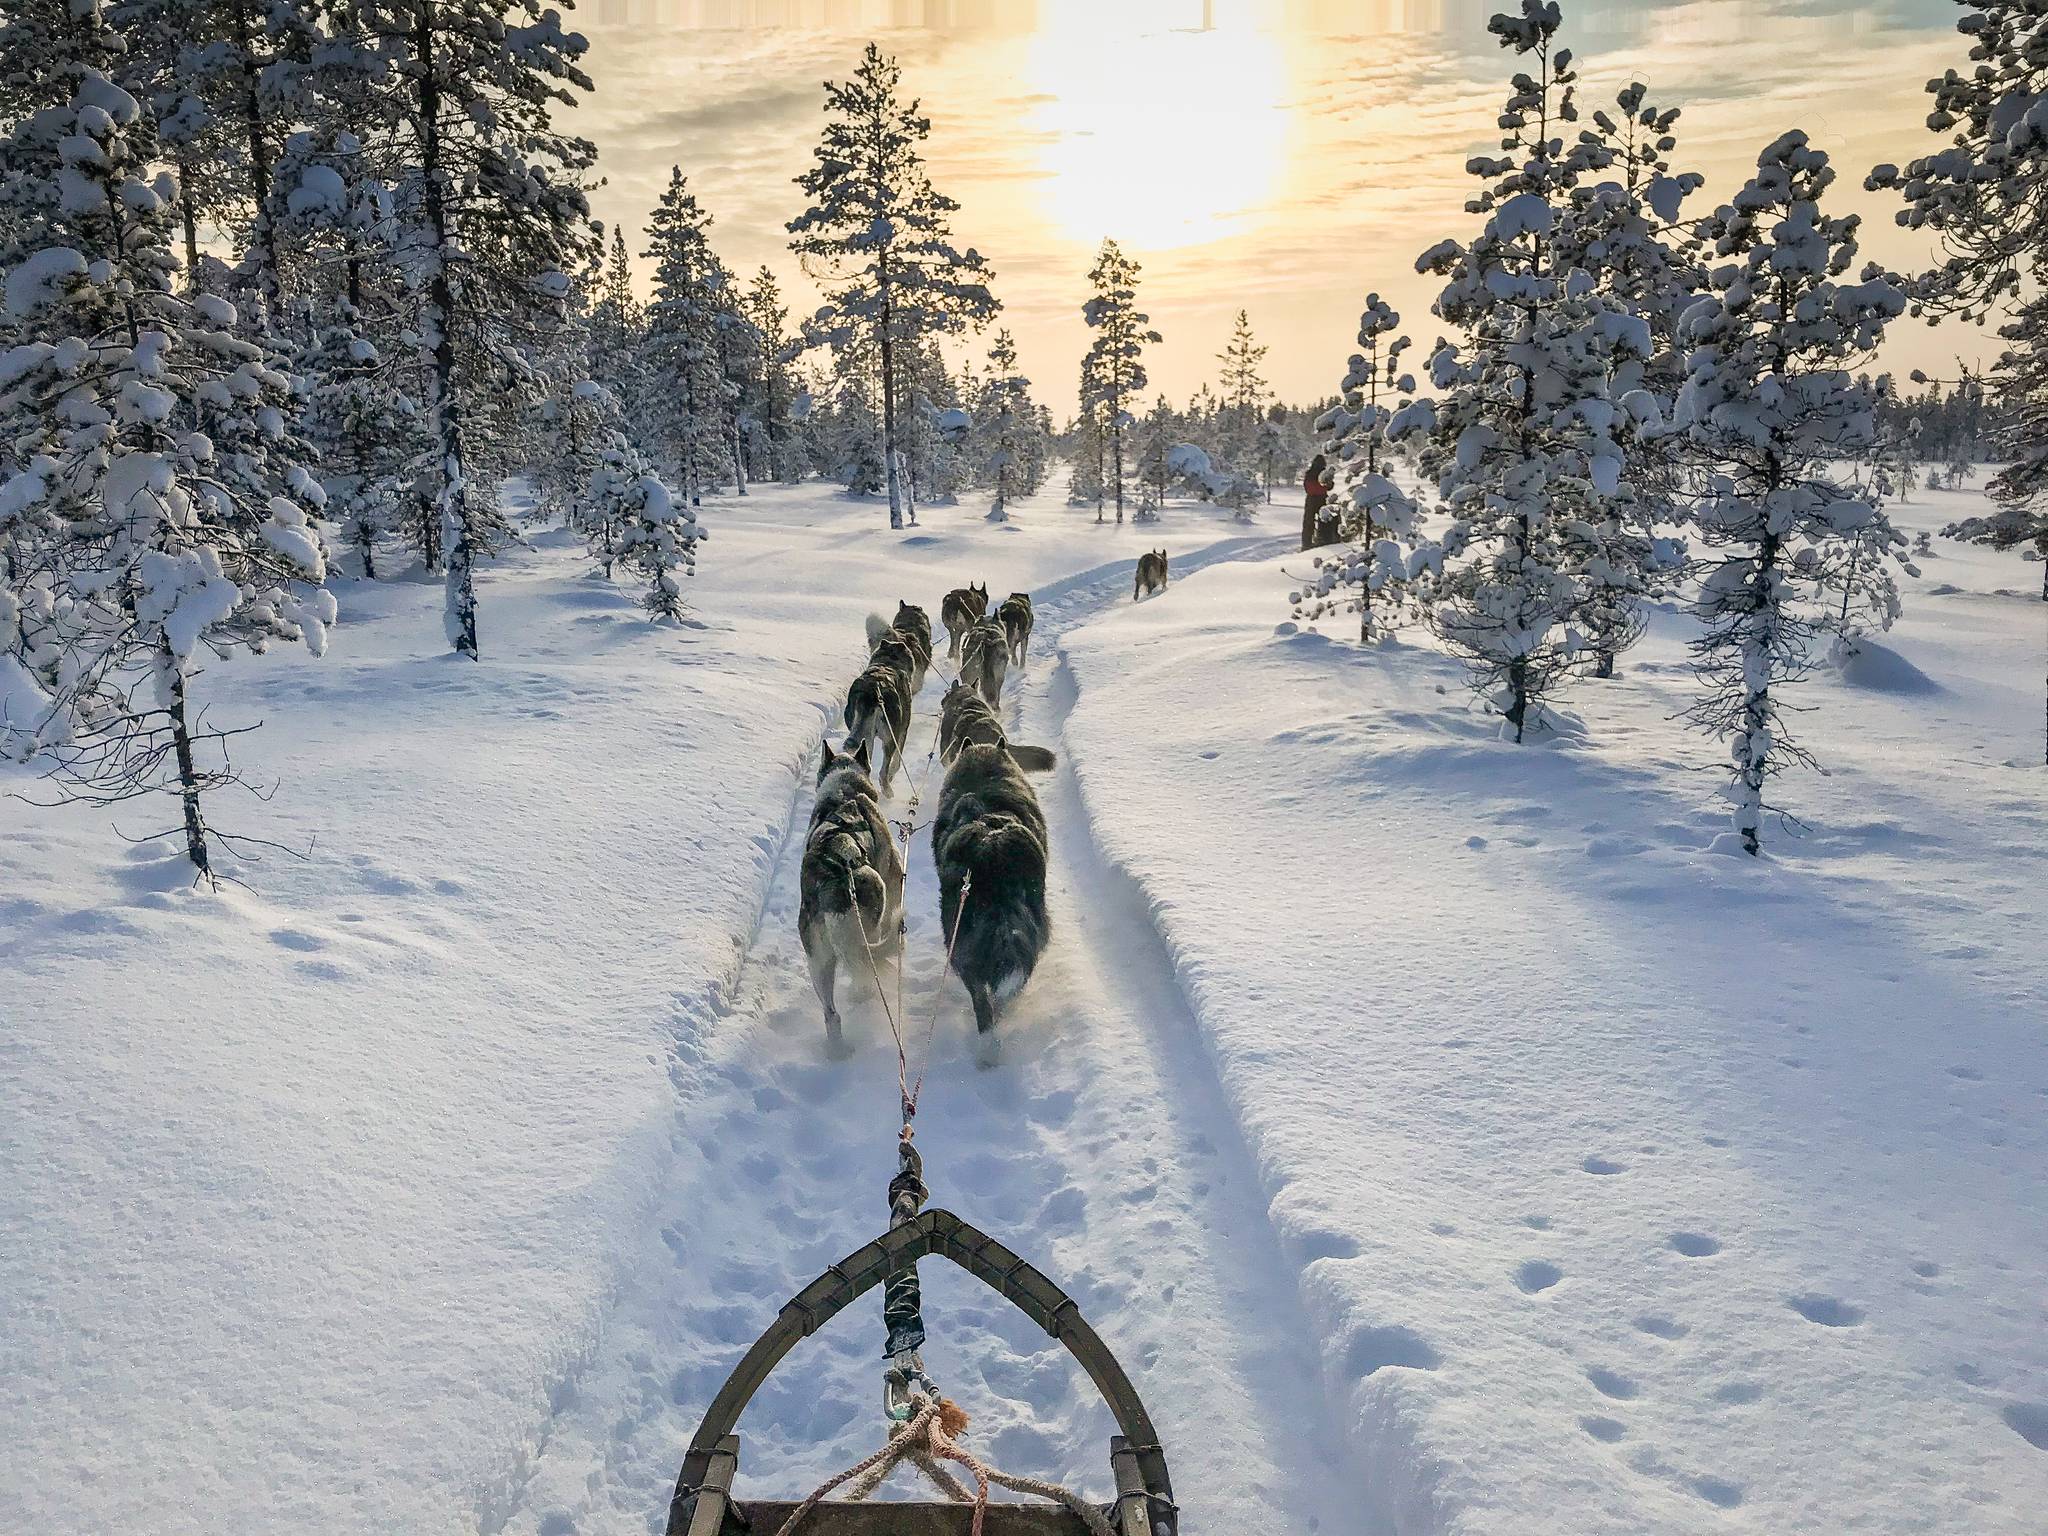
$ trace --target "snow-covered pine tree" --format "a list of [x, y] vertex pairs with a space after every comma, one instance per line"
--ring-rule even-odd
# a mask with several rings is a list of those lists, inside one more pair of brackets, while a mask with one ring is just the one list
[[677, 622], [683, 615], [680, 581], [695, 571], [697, 544], [704, 535], [695, 511], [677, 499], [639, 452], [620, 436], [601, 457], [587, 492], [594, 518], [619, 529], [618, 560], [647, 577], [648, 587], [642, 604], [655, 621]]
[[645, 417], [646, 381], [641, 365], [645, 352], [645, 314], [634, 292], [623, 228], [614, 228], [601, 273], [597, 276], [588, 306], [589, 352], [587, 371], [590, 377], [605, 386], [627, 422], [637, 424]]
[[1863, 452], [1874, 433], [1875, 399], [1848, 371], [1877, 344], [1888, 321], [1905, 311], [1905, 294], [1881, 276], [1845, 281], [1856, 255], [1856, 218], [1823, 213], [1819, 202], [1835, 177], [1826, 156], [1796, 130], [1765, 147], [1752, 180], [1703, 225], [1717, 261], [1709, 276], [1715, 301], [1694, 305], [1682, 324], [1691, 351], [1674, 418], [1703, 482], [1693, 523], [1712, 552], [1697, 604], [1706, 631], [1693, 642], [1696, 671], [1708, 691], [1687, 713], [1698, 725], [1731, 743], [1733, 821], [1745, 852], [1759, 853], [1767, 782], [1786, 767], [1812, 758], [1784, 729], [1783, 693], [1808, 670], [1815, 586], [1825, 562], [1846, 540], [1889, 529], [1882, 513], [1842, 477], [1838, 464]]
[[1010, 331], [997, 330], [988, 354], [988, 369], [979, 393], [975, 439], [982, 477], [994, 494], [988, 520], [1005, 521], [1010, 498], [1034, 494], [1045, 477], [1045, 445], [1037, 410], [1030, 396], [1030, 381], [1018, 371], [1019, 357]]
[[974, 248], [960, 249], [952, 242], [951, 219], [959, 205], [932, 187], [920, 148], [932, 127], [916, 99], [902, 100], [900, 66], [870, 42], [851, 81], [826, 84], [826, 123], [814, 152], [816, 163], [797, 183], [813, 204], [788, 225], [792, 250], [825, 286], [830, 300], [805, 331], [812, 344], [840, 346], [853, 333], [869, 337], [878, 357], [883, 441], [892, 528], [903, 527], [903, 490], [900, 473], [900, 349], [915, 348], [934, 336], [981, 328], [1001, 307], [987, 286], [992, 272]]
[[1150, 328], [1149, 316], [1136, 309], [1139, 263], [1124, 254], [1113, 239], [1106, 239], [1088, 275], [1093, 293], [1082, 308], [1085, 322], [1095, 334], [1083, 370], [1088, 391], [1081, 400], [1084, 414], [1094, 409], [1107, 450], [1107, 463], [1101, 477], [1107, 495], [1114, 500], [1117, 524], [1125, 522], [1125, 440], [1132, 423], [1131, 409], [1148, 383], [1143, 357], [1144, 346], [1161, 342], [1160, 333]]
[[654, 262], [653, 295], [646, 312], [648, 369], [655, 384], [651, 415], [663, 452], [688, 505], [699, 505], [705, 490], [721, 481], [726, 453], [723, 419], [725, 382], [719, 356], [720, 298], [724, 270], [709, 245], [710, 214], [703, 209], [677, 166], [649, 222], [647, 257]]
[[1067, 499], [1070, 505], [1081, 506], [1093, 502], [1097, 509], [1097, 521], [1102, 522], [1106, 479], [1106, 437], [1093, 373], [1094, 359], [1092, 352], [1081, 359], [1077, 392], [1077, 413], [1067, 435], [1067, 449], [1070, 465]]
[[[1220, 394], [1225, 410], [1225, 453], [1232, 461], [1246, 466], [1268, 459], [1261, 441], [1262, 407], [1270, 390], [1259, 370], [1269, 349], [1257, 343], [1246, 310], [1241, 307], [1236, 314], [1231, 335], [1218, 359], [1220, 366]], [[1270, 472], [1266, 476], [1266, 499], [1270, 501]]]
[[427, 448], [420, 405], [408, 392], [409, 380], [379, 350], [346, 297], [323, 302], [326, 318], [313, 321], [314, 341], [298, 362], [307, 392], [299, 428], [316, 463], [322, 465], [327, 517], [339, 524], [344, 541], [357, 551], [363, 577], [378, 578], [377, 551], [384, 540], [400, 532], [399, 520]]
[[1572, 189], [1570, 205], [1558, 222], [1559, 264], [1587, 272], [1599, 297], [1648, 326], [1649, 356], [1618, 359], [1608, 383], [1611, 397], [1628, 409], [1632, 430], [1622, 435], [1624, 478], [1594, 523], [1596, 538], [1583, 555], [1576, 622], [1596, 656], [1594, 676], [1612, 677], [1616, 658], [1641, 634], [1643, 600], [1674, 590], [1686, 571], [1684, 546], [1671, 530], [1681, 518], [1682, 456], [1677, 435], [1660, 429], [1684, 377], [1678, 320], [1704, 289], [1696, 229], [1683, 215], [1683, 204], [1704, 182], [1698, 173], [1671, 170], [1678, 110], [1649, 105], [1645, 85], [1635, 81], [1618, 93], [1613, 111], [1597, 108], [1579, 138], [1591, 173]]
[[1439, 636], [1467, 662], [1475, 690], [1503, 715], [1516, 742], [1541, 723], [1544, 703], [1590, 647], [1574, 624], [1582, 605], [1581, 580], [1590, 562], [1601, 558], [1607, 500], [1621, 487], [1622, 460], [1609, 377], [1616, 363], [1648, 355], [1647, 325], [1599, 298], [1587, 273], [1568, 264], [1557, 236], [1571, 193], [1592, 158], [1584, 143], [1566, 147], [1559, 130], [1576, 119], [1570, 51], [1554, 44], [1561, 17], [1554, 2], [1524, 0], [1519, 15], [1495, 15], [1489, 25], [1503, 46], [1532, 61], [1536, 73], [1518, 72], [1500, 117], [1502, 157], [1475, 157], [1467, 168], [1485, 184], [1467, 208], [1488, 218], [1470, 242], [1445, 241], [1419, 258], [1417, 268], [1446, 278], [1434, 312], [1466, 333], [1468, 347], [1442, 342], [1428, 365], [1437, 399], [1404, 411], [1395, 440], [1417, 440], [1420, 467], [1451, 519], [1432, 617]]
[[538, 0], [354, 0], [335, 12], [333, 48], [367, 54], [380, 87], [363, 102], [363, 136], [393, 182], [399, 250], [418, 298], [415, 320], [426, 383], [424, 404], [434, 445], [430, 484], [442, 528], [446, 574], [446, 633], [455, 652], [472, 659], [480, 655], [474, 566], [503, 530], [495, 488], [471, 480], [482, 468], [489, 435], [469, 426], [523, 411], [534, 374], [520, 347], [523, 331], [556, 312], [569, 289], [568, 273], [586, 264], [590, 239], [583, 176], [596, 158], [593, 145], [554, 128], [553, 109], [574, 104], [592, 85], [578, 64], [587, 44]]
[[[320, 507], [320, 486], [295, 458], [290, 381], [259, 348], [237, 335], [235, 310], [219, 297], [174, 295], [173, 223], [178, 196], [149, 116], [135, 98], [96, 68], [77, 69], [69, 101], [14, 123], [0, 149], [8, 173], [0, 222], [13, 230], [2, 290], [10, 345], [0, 357], [0, 419], [7, 444], [0, 521], [10, 587], [0, 648], [10, 659], [7, 741], [49, 754], [66, 793], [102, 804], [163, 792], [179, 800], [185, 849], [200, 879], [213, 879], [203, 795], [235, 780], [222, 731], [206, 727], [189, 695], [198, 657], [301, 640], [317, 655], [336, 612], [308, 511]], [[11, 713], [31, 693], [38, 717], [25, 731]]]
[[766, 473], [789, 485], [801, 481], [804, 461], [791, 413], [799, 390], [790, 370], [801, 349], [789, 331], [789, 312], [782, 300], [780, 286], [772, 271], [765, 265], [759, 268], [745, 295], [742, 307], [757, 337], [759, 358], [758, 413], [765, 444]]
[[1423, 558], [1411, 553], [1419, 534], [1420, 508], [1392, 477], [1393, 457], [1387, 434], [1398, 409], [1415, 395], [1416, 382], [1400, 365], [1411, 340], [1400, 330], [1400, 316], [1376, 293], [1371, 293], [1360, 318], [1357, 340], [1361, 350], [1351, 356], [1338, 402], [1317, 420], [1334, 486], [1325, 513], [1339, 518], [1338, 533], [1349, 547], [1316, 558], [1316, 580], [1296, 595], [1295, 616], [1312, 621], [1357, 608], [1361, 643], [1372, 640], [1375, 609], [1384, 600], [1397, 603]]
[[[1948, 145], [1905, 166], [1876, 166], [1867, 185], [1900, 190], [1906, 205], [1896, 216], [1902, 226], [1937, 234], [1945, 257], [1939, 266], [1910, 285], [1914, 313], [1935, 321], [1948, 314], [1979, 321], [2004, 310], [2003, 349], [1990, 374], [1991, 393], [2004, 405], [1995, 434], [2007, 462], [1986, 487], [1999, 512], [1953, 524], [1947, 535], [2002, 549], [2020, 547], [2048, 563], [2048, 296], [2048, 201], [2041, 196], [2048, 169], [2048, 11], [2037, 0], [1968, 0], [1957, 28], [1968, 40], [1969, 70], [1950, 69], [1926, 85], [1933, 100], [1928, 129], [1948, 136]], [[2042, 596], [2048, 602], [2048, 564], [2044, 564]]]
[[1172, 451], [1183, 441], [1180, 418], [1162, 393], [1138, 425], [1136, 458], [1134, 470], [1140, 486], [1139, 505], [1132, 515], [1133, 523], [1151, 523], [1159, 520], [1170, 486], [1178, 477], [1171, 463]]

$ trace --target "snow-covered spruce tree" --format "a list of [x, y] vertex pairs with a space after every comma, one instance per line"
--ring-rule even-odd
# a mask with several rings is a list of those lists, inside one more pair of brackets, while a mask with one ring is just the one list
[[527, 401], [510, 390], [534, 382], [520, 346], [525, 330], [557, 310], [589, 248], [588, 207], [581, 180], [596, 155], [591, 143], [555, 131], [551, 113], [592, 88], [578, 64], [587, 44], [579, 34], [564, 32], [559, 13], [533, 0], [354, 0], [336, 14], [335, 49], [362, 49], [378, 66], [379, 89], [365, 100], [363, 136], [394, 184], [397, 245], [418, 298], [415, 320], [425, 378], [424, 405], [434, 445], [430, 484], [441, 526], [446, 575], [446, 633], [455, 652], [473, 660], [480, 654], [474, 567], [503, 531], [494, 487], [471, 480], [488, 460], [486, 434], [470, 428], [526, 410]]
[[1134, 523], [1158, 522], [1171, 484], [1178, 478], [1170, 463], [1172, 451], [1182, 440], [1179, 417], [1165, 396], [1161, 394], [1138, 424], [1136, 461], [1134, 471], [1139, 483], [1139, 504], [1131, 516]]
[[[1956, 27], [1968, 40], [1969, 70], [1950, 69], [1926, 85], [1934, 101], [1926, 125], [1949, 139], [1947, 146], [1900, 169], [1885, 164], [1874, 169], [1867, 185], [1897, 189], [1906, 201], [1896, 218], [1906, 228], [1931, 231], [1941, 240], [1943, 262], [1910, 284], [1913, 312], [1934, 321], [1951, 314], [1979, 321], [2004, 310], [2002, 351], [1988, 378], [1991, 392], [2005, 407], [1996, 438], [2008, 461], [1986, 486], [2000, 512], [1954, 524], [1948, 535], [2002, 549], [2019, 547], [2048, 562], [2048, 295], [2048, 116], [2048, 9], [2034, 0], [1970, 0]], [[2042, 596], [2048, 602], [2048, 564], [2044, 564]]]
[[1372, 640], [1375, 608], [1397, 603], [1413, 577], [1423, 569], [1427, 558], [1412, 551], [1419, 534], [1420, 508], [1391, 477], [1393, 455], [1387, 433], [1398, 409], [1415, 394], [1415, 380], [1400, 367], [1410, 339], [1400, 331], [1400, 316], [1376, 293], [1369, 293], [1356, 336], [1361, 350], [1351, 356], [1338, 402], [1317, 420], [1334, 486], [1324, 515], [1336, 517], [1345, 548], [1316, 557], [1316, 579], [1296, 594], [1295, 616], [1312, 622], [1356, 607], [1361, 643]]
[[1612, 677], [1616, 658], [1641, 634], [1643, 600], [1674, 591], [1686, 573], [1685, 548], [1671, 530], [1681, 520], [1684, 473], [1678, 435], [1658, 429], [1684, 377], [1679, 319], [1705, 288], [1695, 229], [1683, 216], [1683, 204], [1704, 182], [1697, 173], [1671, 170], [1678, 110], [1648, 105], [1646, 88], [1637, 81], [1619, 92], [1613, 112], [1598, 108], [1579, 140], [1592, 173], [1574, 187], [1557, 229], [1560, 264], [1587, 272], [1599, 297], [1648, 326], [1648, 356], [1617, 360], [1608, 384], [1611, 397], [1629, 407], [1637, 429], [1622, 436], [1624, 476], [1596, 523], [1597, 536], [1582, 565], [1576, 622], [1595, 654], [1594, 676]]
[[852, 334], [870, 338], [878, 357], [883, 444], [892, 528], [904, 526], [899, 434], [901, 349], [915, 348], [934, 336], [981, 328], [1001, 307], [987, 286], [992, 273], [977, 251], [955, 246], [950, 226], [959, 204], [932, 188], [920, 148], [932, 127], [915, 100], [902, 100], [900, 66], [870, 42], [851, 81], [826, 84], [826, 124], [814, 152], [816, 163], [797, 183], [813, 204], [788, 225], [792, 248], [831, 299], [805, 331], [812, 345], [840, 346]]
[[1100, 481], [1114, 503], [1118, 525], [1125, 521], [1126, 436], [1132, 423], [1131, 408], [1148, 384], [1142, 349], [1162, 339], [1150, 326], [1149, 316], [1136, 309], [1139, 264], [1124, 254], [1114, 240], [1106, 239], [1088, 276], [1093, 292], [1083, 307], [1084, 321], [1095, 334], [1084, 368], [1085, 393], [1081, 402], [1084, 415], [1093, 410], [1108, 456]]
[[977, 410], [976, 438], [981, 474], [994, 495], [988, 520], [1004, 521], [1011, 497], [1033, 495], [1043, 483], [1046, 472], [1046, 444], [1038, 410], [1030, 395], [1030, 381], [1018, 371], [1019, 357], [1010, 331], [998, 330], [988, 353], [988, 372], [983, 379]]
[[[308, 511], [319, 507], [320, 487], [294, 457], [290, 381], [260, 349], [237, 336], [234, 308], [211, 295], [175, 296], [172, 224], [178, 196], [146, 111], [103, 73], [88, 67], [75, 73], [71, 99], [14, 124], [0, 151], [7, 168], [6, 210], [37, 209], [29, 246], [11, 249], [3, 284], [10, 345], [0, 357], [0, 418], [8, 445], [0, 515], [10, 587], [0, 645], [11, 661], [8, 738], [52, 757], [55, 780], [70, 797], [104, 805], [161, 792], [178, 798], [186, 853], [201, 880], [213, 878], [203, 795], [235, 780], [222, 731], [206, 728], [188, 692], [197, 658], [299, 640], [318, 654], [335, 611]], [[40, 717], [25, 731], [10, 715], [31, 691]]]
[[637, 424], [645, 415], [647, 388], [643, 364], [645, 356], [645, 315], [633, 289], [623, 229], [614, 228], [602, 269], [592, 283], [587, 304], [587, 376], [605, 386], [628, 424]]
[[790, 370], [801, 349], [789, 331], [789, 312], [782, 300], [780, 286], [772, 271], [765, 265], [759, 268], [745, 295], [742, 308], [758, 340], [758, 414], [765, 446], [765, 472], [780, 482], [792, 484], [800, 482], [805, 464], [792, 417], [794, 401], [800, 392]]
[[1533, 62], [1536, 73], [1518, 72], [1500, 118], [1504, 155], [1468, 162], [1485, 186], [1467, 208], [1488, 218], [1471, 242], [1446, 241], [1420, 257], [1417, 268], [1446, 278], [1434, 312], [1466, 334], [1468, 344], [1441, 343], [1428, 366], [1437, 397], [1432, 407], [1405, 409], [1394, 440], [1416, 442], [1419, 466], [1451, 518], [1431, 617], [1439, 636], [1466, 661], [1476, 692], [1503, 715], [1515, 742], [1541, 723], [1544, 703], [1591, 648], [1576, 626], [1588, 566], [1606, 556], [1607, 501], [1621, 488], [1620, 418], [1609, 383], [1615, 365], [1648, 355], [1647, 325], [1599, 298], [1587, 273], [1567, 263], [1557, 237], [1560, 218], [1591, 157], [1585, 144], [1565, 145], [1559, 128], [1576, 120], [1570, 52], [1553, 44], [1561, 18], [1556, 4], [1525, 0], [1519, 15], [1496, 15], [1489, 24], [1504, 46]]
[[313, 321], [314, 341], [297, 363], [307, 391], [299, 427], [315, 462], [321, 465], [327, 517], [339, 524], [344, 542], [357, 551], [363, 577], [378, 578], [377, 552], [383, 541], [401, 531], [398, 524], [427, 448], [419, 403], [407, 392], [410, 380], [381, 353], [346, 297], [324, 303], [326, 318]]
[[[1238, 464], [1267, 463], [1269, 458], [1261, 441], [1262, 407], [1270, 389], [1259, 371], [1269, 349], [1257, 343], [1245, 309], [1236, 312], [1232, 333], [1223, 351], [1218, 354], [1221, 375], [1219, 392], [1225, 406], [1226, 454]], [[1267, 497], [1270, 501], [1270, 467], [1265, 475]]]
[[1067, 500], [1070, 505], [1081, 506], [1094, 502], [1101, 522], [1106, 480], [1106, 437], [1093, 374], [1094, 359], [1092, 353], [1083, 357], [1080, 367], [1077, 394], [1077, 413], [1066, 435], [1066, 452], [1070, 466]]
[[700, 206], [679, 168], [669, 168], [668, 185], [647, 224], [647, 258], [653, 261], [653, 297], [647, 306], [647, 372], [653, 384], [648, 421], [687, 503], [694, 507], [725, 474], [725, 374], [718, 357], [725, 268], [711, 249], [711, 215]]
[[1795, 130], [1762, 151], [1753, 180], [1703, 225], [1717, 262], [1710, 275], [1715, 302], [1694, 305], [1682, 324], [1691, 349], [1674, 419], [1704, 481], [1692, 518], [1711, 555], [1697, 602], [1705, 631], [1693, 644], [1696, 671], [1708, 691], [1688, 712], [1692, 721], [1731, 742], [1733, 823], [1746, 852], [1759, 853], [1767, 783], [1785, 767], [1812, 759], [1785, 731], [1783, 691], [1807, 671], [1816, 583], [1844, 541], [1888, 529], [1881, 512], [1844, 480], [1839, 465], [1864, 451], [1874, 432], [1875, 398], [1849, 372], [1907, 304], [1899, 287], [1877, 276], [1844, 281], [1856, 256], [1856, 218], [1823, 213], [1819, 201], [1834, 179], [1826, 155]]
[[[674, 622], [683, 616], [680, 579], [694, 573], [697, 543], [704, 536], [694, 510], [678, 501], [644, 458], [621, 436], [602, 455], [587, 492], [594, 522], [618, 529], [617, 560], [648, 578], [648, 589], [642, 603], [653, 620]], [[606, 562], [606, 575], [611, 575], [610, 560]]]

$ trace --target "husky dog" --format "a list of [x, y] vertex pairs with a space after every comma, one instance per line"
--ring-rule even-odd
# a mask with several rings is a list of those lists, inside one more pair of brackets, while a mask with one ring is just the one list
[[876, 659], [850, 685], [842, 714], [847, 731], [847, 752], [874, 750], [880, 764], [881, 792], [888, 794], [903, 756], [914, 696], [908, 675], [894, 660]]
[[905, 872], [898, 849], [881, 814], [877, 790], [868, 773], [865, 747], [849, 754], [836, 753], [828, 741], [824, 748], [800, 872], [799, 933], [813, 983], [823, 1008], [828, 1048], [835, 1055], [843, 1052], [840, 1017], [835, 1002], [836, 972], [842, 961], [852, 970], [856, 987], [872, 982], [879, 962], [899, 949]]
[[933, 644], [929, 620], [923, 609], [900, 601], [895, 620], [886, 622], [880, 614], [870, 614], [865, 622], [871, 662], [887, 655], [902, 666], [910, 683], [913, 696], [922, 689], [932, 657]]
[[960, 678], [976, 687], [987, 702], [993, 707], [998, 705], [1009, 662], [1009, 644], [1002, 624], [994, 619], [984, 618], [977, 621], [966, 630], [961, 643]]
[[1134, 589], [1134, 602], [1142, 594], [1147, 596], [1166, 587], [1168, 576], [1168, 556], [1165, 549], [1143, 553], [1138, 561]]
[[1021, 667], [1024, 663], [1029, 640], [1035, 621], [1032, 600], [1027, 592], [1014, 592], [998, 607], [997, 616], [1006, 634], [1011, 664]]
[[986, 614], [988, 606], [988, 591], [985, 583], [980, 586], [970, 586], [949, 592], [941, 603], [941, 621], [949, 636], [949, 659], [959, 659], [962, 640], [968, 628]]
[[950, 765], [968, 745], [1006, 746], [1018, 765], [1027, 772], [1046, 772], [1056, 766], [1056, 755], [1045, 747], [1010, 743], [995, 711], [971, 684], [957, 680], [943, 696], [939, 737], [940, 760]]
[[933, 853], [940, 881], [942, 930], [951, 945], [951, 964], [972, 1000], [983, 1064], [992, 1064], [996, 1054], [994, 1031], [998, 1007], [1008, 1003], [1027, 982], [1051, 935], [1046, 903], [1047, 828], [1036, 797], [1011, 749], [1004, 745], [966, 745], [960, 750], [945, 779], [933, 828]]

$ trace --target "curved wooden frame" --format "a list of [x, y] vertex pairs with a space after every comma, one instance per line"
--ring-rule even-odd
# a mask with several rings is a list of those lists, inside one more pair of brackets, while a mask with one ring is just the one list
[[[1120, 1432], [1112, 1443], [1112, 1466], [1118, 1477], [1118, 1527], [1140, 1536], [1176, 1536], [1177, 1519], [1166, 1462], [1155, 1429], [1128, 1375], [1070, 1297], [1027, 1261], [945, 1209], [932, 1208], [874, 1240], [830, 1268], [783, 1306], [774, 1322], [750, 1348], [712, 1400], [685, 1455], [670, 1508], [668, 1536], [701, 1536], [722, 1531], [738, 1447], [734, 1431], [748, 1402], [792, 1348], [898, 1269], [925, 1257], [946, 1258], [1003, 1296], [1061, 1343], [1087, 1373], [1113, 1414]], [[720, 1508], [708, 1522], [698, 1496], [717, 1491]]]

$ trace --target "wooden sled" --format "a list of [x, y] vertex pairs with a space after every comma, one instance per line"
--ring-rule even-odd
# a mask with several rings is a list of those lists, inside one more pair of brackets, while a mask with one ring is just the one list
[[[1151, 1421], [1127, 1374], [1069, 1297], [1029, 1263], [946, 1210], [924, 1211], [828, 1269], [782, 1308], [775, 1321], [747, 1352], [709, 1405], [685, 1457], [668, 1513], [667, 1536], [773, 1536], [799, 1505], [795, 1500], [735, 1500], [731, 1493], [740, 1454], [735, 1428], [745, 1406], [792, 1347], [902, 1267], [925, 1257], [944, 1257], [984, 1282], [1056, 1338], [1085, 1370], [1113, 1414], [1120, 1432], [1110, 1438], [1110, 1463], [1117, 1495], [1109, 1519], [1118, 1536], [1178, 1536], [1167, 1465]], [[824, 1500], [799, 1527], [800, 1536], [968, 1536], [971, 1507], [947, 1502], [853, 1502]], [[983, 1536], [1087, 1536], [1081, 1517], [1058, 1507], [996, 1502], [987, 1507]]]

